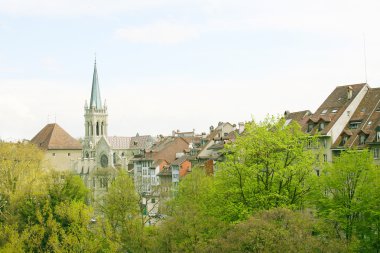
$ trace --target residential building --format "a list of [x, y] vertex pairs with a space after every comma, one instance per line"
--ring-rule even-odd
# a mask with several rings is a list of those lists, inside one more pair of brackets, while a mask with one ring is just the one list
[[331, 162], [334, 156], [339, 154], [342, 150], [350, 148], [356, 148], [361, 149], [368, 148], [372, 150], [375, 160], [379, 160], [380, 142], [380, 88], [371, 88], [365, 82], [360, 84], [356, 84], [336, 87], [334, 90], [313, 114], [308, 111], [304, 111], [292, 113], [286, 112], [285, 117], [288, 123], [294, 120], [298, 122], [301, 126], [303, 131], [311, 135], [318, 135], [319, 141], [318, 149], [322, 149], [323, 160], [327, 162]]

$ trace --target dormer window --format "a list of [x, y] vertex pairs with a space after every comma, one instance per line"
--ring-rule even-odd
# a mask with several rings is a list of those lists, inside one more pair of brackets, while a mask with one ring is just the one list
[[323, 122], [322, 121], [319, 125], [319, 131], [322, 131], [325, 127], [325, 123]]
[[364, 145], [367, 138], [367, 136], [365, 135], [360, 135], [359, 140], [359, 145]]
[[320, 113], [322, 114], [326, 114], [328, 110], [326, 109], [325, 109]]
[[314, 124], [313, 123], [309, 123], [308, 125], [307, 132], [311, 132], [313, 130], [314, 126]]
[[348, 140], [348, 136], [346, 135], [345, 134], [342, 138], [342, 140], [340, 146], [344, 146], [347, 142]]
[[335, 113], [339, 110], [338, 109], [334, 109], [330, 112]]
[[355, 129], [359, 128], [359, 127], [361, 123], [361, 121], [353, 121], [349, 123], [349, 128], [351, 129]]

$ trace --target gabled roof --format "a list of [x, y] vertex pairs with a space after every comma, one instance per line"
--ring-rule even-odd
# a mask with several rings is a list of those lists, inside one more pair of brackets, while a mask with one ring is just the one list
[[[310, 120], [314, 122], [319, 122], [321, 119], [329, 124], [319, 133], [323, 135], [328, 133], [335, 123], [345, 111], [347, 107], [348, 107], [358, 94], [367, 84], [365, 83], [359, 83], [361, 84], [356, 84], [341, 86], [336, 87], [334, 90], [327, 98], [317, 110], [314, 114], [310, 116]], [[348, 89], [352, 89], [352, 97], [348, 99], [347, 93], [348, 95]]]
[[[380, 102], [380, 88], [370, 88], [351, 117], [350, 122], [355, 122], [360, 122], [358, 129], [349, 129], [350, 123], [345, 127], [342, 134], [347, 134], [349, 137], [344, 147], [360, 146], [359, 139], [361, 134], [362, 135], [368, 136], [365, 143], [370, 143], [375, 141], [376, 137], [376, 129], [380, 124], [380, 114], [379, 110]], [[341, 137], [333, 145], [333, 147], [339, 147], [341, 144]], [[351, 135], [349, 133], [350, 131]]]
[[54, 123], [55, 124], [49, 124], [44, 127], [37, 135], [32, 138], [31, 143], [35, 144], [38, 147], [47, 150], [60, 150], [58, 149], [67, 150], [81, 150], [82, 146], [80, 142], [71, 136], [62, 128], [58, 124]]
[[181, 164], [187, 160], [188, 160], [188, 156], [186, 155], [184, 155], [180, 157], [172, 162], [171, 165], [176, 165], [180, 166]]
[[301, 128], [305, 125], [311, 114], [312, 113], [308, 110], [302, 110], [304, 111], [290, 112], [286, 111], [285, 114], [285, 118], [287, 122], [286, 124], [288, 125], [290, 122], [294, 121], [298, 123], [301, 127]]

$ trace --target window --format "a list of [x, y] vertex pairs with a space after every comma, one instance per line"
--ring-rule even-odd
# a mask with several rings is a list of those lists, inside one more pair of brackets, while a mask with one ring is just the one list
[[173, 174], [173, 178], [178, 178], [178, 174]]
[[349, 128], [351, 129], [355, 129], [359, 128], [359, 127], [361, 123], [360, 121], [354, 121], [349, 123]]
[[327, 146], [327, 139], [323, 139], [322, 141], [323, 143], [323, 147], [326, 148]]
[[326, 114], [328, 110], [326, 109], [325, 109], [320, 113], [322, 114]]
[[334, 109], [333, 108], [332, 113], [336, 113], [338, 110], [339, 109]]
[[313, 130], [314, 126], [314, 124], [313, 123], [309, 123], [308, 126], [307, 132], [311, 132]]
[[325, 162], [327, 162], [327, 154], [323, 154], [324, 163]]
[[359, 141], [359, 145], [364, 145], [366, 140], [366, 136], [364, 135], [360, 135]]
[[342, 137], [341, 146], [344, 146], [346, 143], [348, 139], [348, 137], [349, 136], [345, 135]]
[[154, 197], [153, 199], [152, 197], [151, 202], [151, 203], [155, 203], [156, 202]]
[[103, 188], [107, 188], [108, 184], [108, 179], [106, 178], [100, 178], [100, 187]]
[[68, 152], [68, 156], [71, 156], [70, 152], [69, 154]]
[[377, 131], [376, 136], [376, 141], [379, 142], [380, 140], [380, 131]]
[[52, 156], [55, 156], [55, 153], [52, 153]]
[[228, 133], [224, 133], [224, 137], [227, 137], [228, 135]]
[[374, 148], [373, 151], [374, 155], [374, 159], [379, 159], [380, 152], [380, 148]]
[[319, 125], [319, 131], [322, 131], [325, 127], [325, 123], [323, 122], [322, 121]]
[[369, 121], [367, 125], [369, 126], [372, 125], [372, 121]]

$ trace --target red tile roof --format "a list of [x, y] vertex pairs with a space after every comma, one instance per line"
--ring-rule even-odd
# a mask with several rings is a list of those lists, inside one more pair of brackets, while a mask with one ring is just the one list
[[54, 123], [55, 124], [49, 124], [44, 127], [37, 135], [32, 138], [31, 142], [40, 148], [47, 150], [56, 150], [60, 149], [77, 150], [81, 150], [82, 146], [80, 142], [71, 136], [62, 128], [58, 124]]

